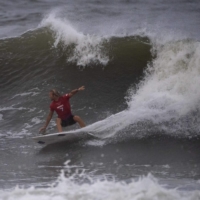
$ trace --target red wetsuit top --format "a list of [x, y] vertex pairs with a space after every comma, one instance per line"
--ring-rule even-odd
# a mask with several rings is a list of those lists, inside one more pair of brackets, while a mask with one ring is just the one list
[[71, 107], [69, 101], [70, 97], [69, 94], [66, 94], [66, 95], [59, 97], [58, 101], [53, 101], [50, 105], [50, 110], [53, 111], [51, 112], [56, 111], [57, 115], [58, 113], [58, 118], [61, 118], [63, 120], [67, 119], [70, 115], [72, 115], [71, 111]]

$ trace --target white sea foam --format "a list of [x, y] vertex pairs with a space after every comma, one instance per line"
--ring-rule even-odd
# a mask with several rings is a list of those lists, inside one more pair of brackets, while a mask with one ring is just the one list
[[32, 96], [35, 96], [39, 94], [39, 92], [26, 92], [18, 94], [17, 94], [12, 97], [11, 99], [16, 98], [14, 97], [23, 96], [21, 97], [30, 95]]
[[25, 124], [25, 126], [26, 128], [22, 128], [20, 131], [21, 132], [11, 131], [7, 131], [2, 134], [5, 136], [7, 137], [5, 138], [23, 138], [26, 134], [26, 136], [30, 136], [33, 134], [31, 133], [26, 129], [28, 126], [29, 128], [29, 124]]
[[84, 178], [85, 174], [84, 172], [78, 175], [75, 174], [69, 177], [65, 177], [63, 172], [60, 176], [56, 182], [47, 188], [37, 188], [33, 187], [26, 189], [17, 187], [9, 191], [1, 190], [0, 193], [0, 200], [11, 200], [13, 199], [18, 200], [29, 199], [33, 200], [38, 199], [45, 200], [49, 199], [56, 200], [64, 200], [68, 199], [75, 200], [90, 200], [99, 199], [97, 200], [106, 199], [119, 200], [123, 199], [130, 200], [150, 200], [170, 200], [198, 200], [200, 197], [200, 191], [194, 191], [186, 192], [174, 189], [168, 189], [161, 185], [151, 174], [146, 177], [142, 177], [137, 180], [133, 180], [128, 183], [124, 182], [120, 182], [104, 180], [99, 180], [93, 181], [90, 177], [86, 177], [88, 181], [84, 183], [80, 184], [75, 181], [75, 177], [79, 176], [79, 180]]
[[6, 107], [2, 107], [1, 106], [0, 111], [4, 111], [15, 110], [27, 110], [27, 108], [21, 107], [15, 108], [14, 106], [16, 105], [11, 105], [13, 106]]
[[86, 145], [95, 146], [103, 146], [105, 143], [106, 142], [102, 140], [98, 140], [94, 139], [96, 140], [90, 140], [85, 143]]
[[[157, 123], [165, 121], [173, 120], [177, 120], [184, 116], [193, 111], [199, 110], [200, 106], [198, 102], [200, 101], [200, 92], [198, 86], [200, 83], [200, 60], [199, 56], [200, 50], [200, 43], [193, 41], [182, 40], [182, 41], [168, 43], [163, 46], [157, 48], [157, 57], [149, 68], [149, 74], [146, 75], [144, 81], [140, 85], [138, 91], [134, 94], [133, 94], [129, 103], [129, 111], [134, 112], [139, 107], [139, 112], [136, 116], [152, 120]], [[140, 112], [140, 107], [142, 109]]]
[[30, 121], [35, 124], [40, 124], [42, 120], [37, 117], [35, 117]]
[[88, 35], [90, 34], [85, 35], [82, 33], [76, 30], [70, 22], [66, 19], [61, 18], [57, 17], [55, 12], [53, 12], [43, 19], [39, 26], [40, 27], [48, 27], [53, 31], [55, 39], [54, 46], [55, 47], [57, 47], [60, 42], [64, 48], [68, 48], [69, 45], [75, 44], [75, 46], [74, 50], [72, 54], [68, 59], [68, 62], [74, 62], [79, 66], [85, 66], [92, 62], [93, 63], [100, 63], [104, 65], [108, 64], [109, 58], [105, 54], [102, 49], [102, 46], [103, 38], [92, 35]]
[[33, 127], [33, 126], [27, 123], [24, 124], [25, 128], [24, 126], [25, 129]]
[[[138, 107], [145, 109], [145, 115], [150, 117], [158, 114], [160, 118], [153, 118], [157, 121], [161, 120], [167, 120], [172, 117], [177, 117], [178, 118], [185, 115], [189, 112], [198, 108], [200, 108], [198, 103], [200, 99], [200, 91], [198, 90], [198, 86], [200, 82], [199, 75], [200, 77], [200, 60], [199, 56], [200, 50], [200, 43], [191, 41], [180, 41], [166, 44], [158, 50], [157, 57], [149, 68], [149, 74], [145, 77], [144, 81], [140, 84], [139, 88], [136, 94], [133, 94], [129, 103], [129, 109], [133, 111]], [[169, 116], [166, 114], [171, 111], [172, 113], [174, 110], [174, 116], [171, 112]]]
[[25, 123], [24, 126], [25, 129], [29, 129], [36, 125], [41, 123], [42, 121], [42, 120], [36, 117], [32, 118], [30, 123]]

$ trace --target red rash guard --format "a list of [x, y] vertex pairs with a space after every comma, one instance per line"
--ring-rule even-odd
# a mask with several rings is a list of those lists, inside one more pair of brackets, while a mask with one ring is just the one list
[[72, 115], [71, 111], [71, 107], [69, 101], [70, 97], [69, 94], [66, 94], [66, 95], [59, 97], [58, 101], [53, 101], [50, 105], [50, 110], [53, 111], [51, 112], [56, 111], [57, 115], [58, 113], [58, 118], [62, 119], [63, 120], [67, 119], [70, 115]]

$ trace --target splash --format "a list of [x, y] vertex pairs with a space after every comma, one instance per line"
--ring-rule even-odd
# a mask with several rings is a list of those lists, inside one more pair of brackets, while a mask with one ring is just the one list
[[200, 86], [200, 60], [199, 56], [200, 52], [200, 42], [189, 40], [182, 40], [180, 41], [168, 42], [163, 45], [154, 44], [154, 51], [156, 48], [156, 57], [146, 70], [144, 78], [138, 86], [137, 90], [130, 88], [127, 104], [128, 104], [128, 108], [121, 112], [111, 116], [88, 127], [88, 131], [93, 131], [98, 136], [102, 138], [111, 137], [119, 133], [123, 134], [127, 131], [132, 132], [135, 136], [139, 137], [143, 134], [151, 132], [152, 133], [158, 129], [164, 133], [166, 129], [167, 134], [172, 134], [186, 136], [195, 136], [199, 131], [200, 127], [199, 123], [200, 97], [199, 84]]

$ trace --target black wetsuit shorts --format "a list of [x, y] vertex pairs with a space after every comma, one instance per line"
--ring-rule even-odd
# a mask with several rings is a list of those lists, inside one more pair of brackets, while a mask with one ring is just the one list
[[76, 123], [76, 121], [74, 121], [73, 117], [75, 116], [71, 115], [69, 117], [64, 120], [61, 121], [61, 126], [64, 127], [72, 125]]

